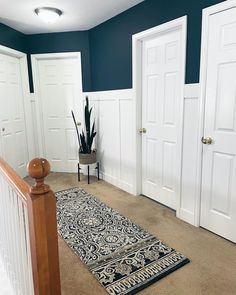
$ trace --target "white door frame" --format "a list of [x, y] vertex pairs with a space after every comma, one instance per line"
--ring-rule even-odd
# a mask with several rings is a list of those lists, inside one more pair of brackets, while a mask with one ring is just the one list
[[[142, 122], [142, 43], [145, 38], [167, 33], [167, 32], [179, 29], [181, 30], [182, 38], [182, 52], [184, 59], [183, 65], [181, 69], [181, 78], [182, 84], [181, 93], [182, 99], [180, 108], [181, 110], [181, 118], [180, 127], [183, 123], [183, 115], [184, 93], [185, 78], [186, 58], [187, 29], [187, 28], [187, 16], [184, 16], [169, 22], [160, 25], [137, 34], [133, 35], [132, 43], [133, 49], [132, 55], [133, 75], [134, 105], [135, 115], [135, 128], [136, 132], [135, 139], [135, 189], [136, 196], [142, 193], [142, 160], [142, 139], [137, 130], [143, 126], [141, 126]], [[178, 151], [181, 160], [178, 164], [179, 173], [181, 182], [182, 151], [182, 128], [180, 128], [178, 138], [181, 143], [181, 147]], [[177, 215], [179, 215], [180, 203], [180, 185], [177, 189], [176, 209]]]
[[[31, 109], [30, 93], [29, 86], [28, 67], [27, 64], [27, 56], [25, 53], [0, 45], [0, 53], [9, 56], [18, 58], [20, 62], [21, 82], [22, 84], [23, 98], [24, 115], [25, 121], [26, 135], [28, 154], [29, 161], [30, 160], [35, 157], [34, 146], [33, 135], [34, 137], [33, 125], [33, 121]], [[2, 144], [0, 139], [0, 151], [2, 154]]]
[[[44, 157], [45, 155], [45, 145], [44, 141], [43, 122], [43, 118], [42, 105], [40, 93], [39, 72], [39, 68], [38, 63], [40, 60], [53, 59], [73, 58], [77, 58], [78, 62], [80, 77], [78, 77], [78, 80], [81, 79], [80, 83], [81, 87], [81, 100], [82, 98], [82, 73], [81, 56], [81, 52], [67, 52], [63, 53], [55, 53], [37, 54], [31, 55], [32, 70], [35, 99], [36, 110], [37, 124], [36, 123], [37, 132], [36, 130], [37, 136], [36, 140], [38, 145], [38, 151], [39, 156]], [[78, 108], [79, 106], [79, 96], [78, 98]]]
[[195, 226], [200, 226], [200, 217], [201, 201], [202, 179], [202, 166], [203, 146], [201, 142], [201, 139], [204, 134], [205, 98], [206, 83], [207, 71], [208, 45], [209, 27], [209, 19], [211, 15], [215, 14], [220, 12], [231, 8], [236, 7], [236, 0], [230, 0], [211, 6], [207, 8], [203, 9], [202, 16], [202, 34], [201, 49], [200, 72], [200, 95], [199, 99], [200, 105], [200, 118], [199, 123], [198, 144], [198, 148], [197, 161], [198, 165], [197, 174], [197, 188], [195, 210]]

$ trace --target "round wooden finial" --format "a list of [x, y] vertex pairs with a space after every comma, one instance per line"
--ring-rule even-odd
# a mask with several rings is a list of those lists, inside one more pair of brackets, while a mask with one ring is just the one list
[[41, 179], [46, 177], [49, 174], [50, 170], [50, 166], [49, 162], [45, 159], [41, 158], [36, 158], [32, 160], [28, 163], [27, 169], [30, 177], [37, 179]]
[[35, 158], [28, 163], [27, 167], [28, 173], [30, 177], [35, 179], [36, 183], [34, 187], [31, 188], [31, 192], [32, 192], [35, 194], [39, 194], [47, 192], [50, 190], [49, 186], [44, 184], [44, 178], [49, 174], [50, 170], [50, 166], [49, 162], [45, 159], [41, 158]]

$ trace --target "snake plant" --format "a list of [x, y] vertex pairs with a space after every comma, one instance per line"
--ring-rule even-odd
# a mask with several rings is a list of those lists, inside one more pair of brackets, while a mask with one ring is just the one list
[[86, 98], [86, 102], [84, 110], [85, 128], [85, 132], [83, 129], [81, 133], [80, 134], [75, 118], [74, 113], [75, 112], [71, 111], [77, 134], [77, 137], [79, 145], [79, 152], [83, 154], [90, 154], [92, 151], [92, 147], [94, 139], [97, 133], [95, 131], [95, 122], [93, 122], [92, 129], [89, 127], [91, 127], [90, 124], [91, 118], [92, 108], [89, 109], [89, 101], [87, 96]]

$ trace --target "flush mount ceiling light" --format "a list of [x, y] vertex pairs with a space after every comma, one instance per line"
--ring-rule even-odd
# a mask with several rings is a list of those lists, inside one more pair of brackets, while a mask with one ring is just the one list
[[56, 22], [58, 18], [62, 15], [62, 11], [56, 8], [48, 7], [40, 7], [42, 8], [37, 8], [36, 7], [35, 12], [44, 22], [48, 23], [52, 23]]

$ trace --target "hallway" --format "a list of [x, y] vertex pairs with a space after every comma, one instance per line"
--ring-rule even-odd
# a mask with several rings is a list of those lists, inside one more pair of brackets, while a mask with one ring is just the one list
[[[46, 180], [54, 192], [72, 187], [79, 186], [94, 195], [107, 204], [147, 230], [158, 237], [165, 242], [186, 255], [191, 261], [189, 264], [171, 274], [139, 293], [145, 295], [163, 295], [167, 294], [178, 295], [234, 295], [236, 287], [236, 249], [234, 244], [224, 239], [201, 228], [196, 228], [176, 218], [173, 211], [145, 197], [135, 197], [103, 181], [98, 181], [92, 177], [91, 185], [87, 185], [85, 176], [80, 183], [77, 183], [77, 174], [56, 173], [51, 173]], [[60, 237], [59, 240], [60, 264], [61, 273], [62, 295], [106, 295], [105, 291], [99, 284], [95, 278], [86, 268]], [[28, 183], [32, 181], [27, 179]]]

